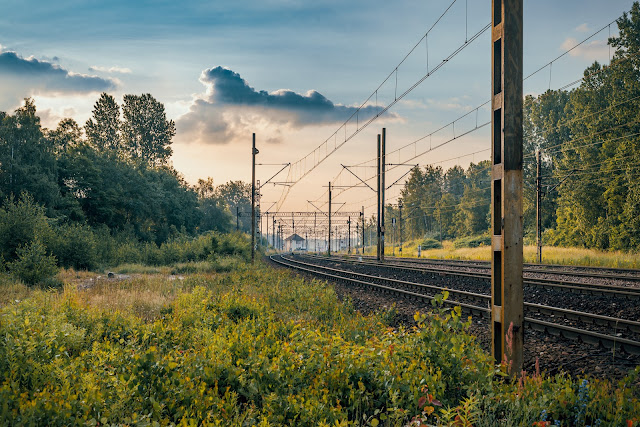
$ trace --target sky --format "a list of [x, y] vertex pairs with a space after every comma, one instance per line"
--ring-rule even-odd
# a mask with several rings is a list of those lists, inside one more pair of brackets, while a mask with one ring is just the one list
[[[480, 126], [489, 119], [489, 107], [483, 105], [490, 97], [490, 32], [481, 30], [491, 21], [489, 0], [453, 0], [340, 1], [264, 0], [103, 1], [71, 0], [48, 1], [0, 0], [0, 111], [12, 112], [27, 97], [33, 97], [44, 127], [55, 128], [60, 119], [71, 116], [81, 125], [87, 121], [101, 92], [111, 93], [121, 103], [124, 94], [150, 93], [165, 105], [167, 116], [177, 124], [172, 165], [191, 183], [212, 176], [216, 185], [232, 180], [251, 181], [251, 138], [255, 132], [258, 150], [257, 179], [264, 183], [288, 163], [292, 164], [261, 189], [263, 211], [326, 210], [328, 182], [333, 182], [335, 206], [344, 211], [359, 211], [363, 205], [367, 216], [375, 209], [375, 194], [367, 187], [345, 189], [360, 182], [350, 171], [365, 181], [375, 173], [370, 160], [376, 157], [376, 135], [386, 128], [389, 170], [386, 183], [399, 182], [388, 190], [387, 202], [395, 203], [405, 174], [413, 164], [442, 166], [445, 170], [457, 164], [464, 166], [488, 158], [490, 126]], [[535, 95], [574, 82], [594, 60], [607, 64], [611, 54], [605, 40], [618, 32], [615, 25], [606, 26], [633, 5], [631, 0], [524, 0], [524, 75], [529, 75], [601, 28], [606, 29], [524, 82], [524, 93]], [[429, 76], [400, 100], [400, 96], [429, 72]], [[462, 50], [443, 64], [445, 58], [462, 46]], [[379, 110], [392, 104], [391, 108], [377, 117]]]

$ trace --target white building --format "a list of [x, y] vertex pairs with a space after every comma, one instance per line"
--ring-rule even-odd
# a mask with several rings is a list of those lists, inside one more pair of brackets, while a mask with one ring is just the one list
[[295, 233], [285, 239], [285, 250], [290, 251], [301, 250], [305, 249], [304, 243], [305, 239], [300, 236], [299, 235]]

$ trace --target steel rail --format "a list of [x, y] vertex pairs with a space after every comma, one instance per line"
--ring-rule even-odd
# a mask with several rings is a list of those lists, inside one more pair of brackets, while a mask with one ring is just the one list
[[[616, 279], [634, 281], [640, 281], [640, 270], [597, 266], [578, 266], [554, 264], [525, 263], [524, 272], [543, 274], [555, 274], [582, 277], [590, 277]], [[400, 257], [396, 258], [386, 258], [391, 263], [407, 263], [439, 265], [456, 265], [465, 266], [471, 268], [490, 268], [490, 262], [479, 260], [450, 260], [423, 258], [409, 258]], [[573, 271], [566, 270], [567, 268], [578, 269], [587, 269], [598, 270], [607, 272], [600, 273]], [[375, 257], [365, 256], [361, 256], [365, 259], [375, 259]], [[352, 259], [355, 255], [346, 255]], [[638, 275], [628, 275], [634, 273]], [[546, 272], [542, 269], [548, 269]]]
[[[577, 320], [617, 329], [625, 329], [631, 332], [640, 332], [640, 322], [581, 312], [573, 310], [547, 306], [525, 302], [524, 305], [527, 311], [557, 316], [571, 320]], [[335, 272], [368, 279], [369, 280], [378, 280], [393, 283], [399, 286], [408, 286], [420, 289], [430, 289], [438, 292], [446, 290], [450, 293], [455, 294], [478, 301], [490, 303], [490, 295], [476, 293], [439, 286], [413, 282], [390, 278], [371, 275], [336, 269], [315, 264], [310, 264], [295, 260], [290, 261], [320, 268]]]
[[[640, 299], [640, 289], [629, 287], [613, 285], [583, 283], [557, 279], [546, 279], [542, 278], [530, 279], [525, 278], [523, 282], [525, 285], [529, 285], [541, 287], [549, 289], [555, 289], [559, 288], [572, 292], [593, 295], [603, 295], [619, 297], [623, 297], [629, 299]], [[331, 261], [356, 263], [362, 265], [366, 265], [387, 268], [391, 268], [424, 273], [427, 272], [440, 275], [449, 275], [474, 278], [485, 280], [490, 280], [490, 273], [471, 272], [467, 272], [451, 269], [447, 269], [423, 266], [409, 266], [391, 262], [385, 262], [383, 263], [368, 259], [360, 261], [350, 257], [345, 258], [333, 257]], [[305, 256], [313, 258], [316, 257], [327, 260], [327, 258], [306, 254]]]
[[[490, 296], [429, 285], [345, 271], [303, 262], [286, 258], [282, 255], [271, 255], [270, 259], [275, 263], [310, 274], [320, 276], [330, 280], [363, 286], [373, 287], [383, 292], [405, 297], [415, 298], [425, 301], [435, 298], [429, 295], [378, 283], [371, 281], [379, 281], [410, 286], [420, 289], [429, 289], [441, 291], [447, 291], [451, 294], [480, 299], [490, 299]], [[640, 342], [624, 338], [532, 318], [525, 316], [525, 325], [535, 329], [574, 340], [579, 339], [584, 342], [599, 345], [609, 349], [617, 349], [632, 354], [640, 354]], [[624, 319], [620, 319], [535, 304], [525, 303], [525, 311], [546, 314], [551, 314], [563, 318], [591, 323], [618, 329], [622, 328], [634, 332], [640, 331], [640, 323]], [[445, 305], [460, 306], [465, 312], [489, 318], [490, 309], [488, 308], [451, 300], [445, 300]], [[346, 277], [340, 273], [350, 275], [355, 277]]]

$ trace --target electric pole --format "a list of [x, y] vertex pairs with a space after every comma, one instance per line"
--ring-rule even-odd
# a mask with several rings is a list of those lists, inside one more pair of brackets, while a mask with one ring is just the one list
[[255, 146], [255, 133], [253, 133], [252, 140], [252, 201], [251, 216], [252, 220], [251, 225], [251, 258], [252, 264], [255, 260], [255, 255], [256, 245], [255, 241], [256, 233], [255, 199], [256, 194], [255, 181], [255, 157], [258, 152]]
[[394, 218], [392, 218], [393, 239], [392, 250], [392, 255], [395, 256], [396, 235], [396, 219]]
[[365, 241], [365, 223], [364, 210], [364, 206], [362, 206], [361, 215], [360, 213], [362, 220], [362, 255], [366, 254], [365, 253], [366, 244]]
[[351, 254], [351, 217], [348, 217], [348, 222], [347, 220], [348, 228], [348, 254]]
[[386, 156], [386, 128], [382, 128], [381, 151], [381, 229], [380, 238], [381, 240], [380, 245], [381, 249], [380, 254], [380, 260], [384, 262], [385, 240], [385, 184]]
[[239, 217], [240, 215], [239, 210], [239, 206], [236, 206], [236, 230], [239, 230]]
[[491, 323], [492, 353], [497, 363], [506, 360], [510, 375], [521, 375], [523, 363], [524, 312], [523, 307], [523, 225], [522, 221], [523, 209], [523, 126], [523, 83], [523, 0], [492, 0], [491, 67], [492, 123], [491, 127], [492, 157], [491, 191], [492, 199], [492, 278]]
[[399, 253], [400, 257], [402, 254], [403, 238], [402, 217], [402, 211], [403, 205], [402, 200], [399, 200], [398, 206], [399, 208], [399, 236], [400, 238]]
[[542, 228], [541, 205], [542, 197], [542, 191], [541, 162], [541, 154], [539, 149], [536, 153], [537, 163], [537, 178], [536, 182], [537, 192], [537, 199], [536, 212], [537, 226], [536, 230], [537, 240], [537, 262], [542, 264], [542, 242], [541, 238]]
[[377, 136], [377, 243], [377, 260], [380, 261], [381, 259], [380, 241], [381, 231], [381, 136], [379, 133]]
[[331, 257], [331, 200], [332, 196], [331, 189], [331, 182], [329, 182], [328, 191], [329, 200], [328, 209], [328, 242], [327, 255]]

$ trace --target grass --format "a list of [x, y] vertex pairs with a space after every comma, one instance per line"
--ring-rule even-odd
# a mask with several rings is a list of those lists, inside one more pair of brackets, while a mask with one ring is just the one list
[[[245, 263], [240, 257], [228, 256], [206, 261], [183, 263], [177, 263], [171, 266], [152, 266], [127, 263], [108, 269], [103, 272], [77, 271], [73, 269], [61, 269], [51, 282], [81, 289], [88, 305], [120, 311], [129, 312], [145, 320], [153, 320], [171, 303], [180, 292], [192, 289], [192, 283], [200, 278], [212, 278], [215, 274], [246, 269]], [[30, 287], [16, 280], [7, 274], [0, 274], [0, 307], [32, 296], [35, 292], [46, 291], [46, 287]], [[107, 271], [127, 277], [107, 278]]]
[[[602, 251], [593, 249], [545, 246], [542, 251], [543, 263], [549, 264], [625, 268], [640, 269], [640, 254], [617, 251]], [[443, 249], [430, 249], [421, 251], [421, 258], [444, 259], [479, 260], [489, 261], [491, 257], [491, 250], [489, 246], [484, 246], [473, 248], [455, 248], [452, 241], [443, 241]], [[418, 257], [417, 248], [420, 241], [414, 240], [403, 243], [402, 257]], [[524, 246], [524, 261], [530, 263], [536, 262], [536, 247], [532, 245]], [[368, 246], [365, 252], [366, 255], [376, 255], [375, 246]], [[393, 256], [393, 247], [387, 247], [384, 252], [387, 257]], [[399, 249], [395, 247], [395, 257], [399, 256]]]
[[[129, 277], [109, 278], [103, 274], [62, 270], [56, 278], [65, 284], [63, 289], [45, 290], [15, 283], [5, 274], [0, 274], [0, 425], [44, 424], [129, 425], [206, 425], [377, 425], [458, 425], [461, 418], [476, 426], [515, 425], [540, 425], [542, 415], [561, 420], [560, 425], [638, 425], [638, 389], [634, 385], [639, 371], [619, 385], [596, 380], [580, 381], [566, 376], [546, 377], [538, 373], [515, 383], [499, 378], [490, 359], [467, 333], [469, 325], [458, 310], [435, 309], [432, 314], [416, 314], [417, 328], [394, 328], [392, 311], [362, 317], [349, 303], [341, 304], [332, 288], [319, 281], [306, 281], [289, 273], [268, 268], [260, 261], [254, 267], [228, 260], [223, 263], [192, 263], [145, 275], [141, 266], [126, 266]], [[180, 276], [170, 274], [180, 269], [196, 271]], [[233, 268], [231, 273], [216, 271], [221, 268]], [[414, 424], [407, 424], [415, 414]]]

